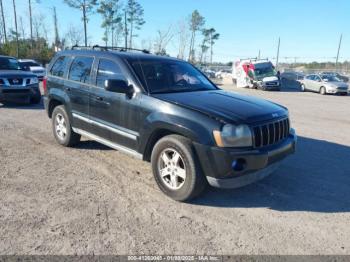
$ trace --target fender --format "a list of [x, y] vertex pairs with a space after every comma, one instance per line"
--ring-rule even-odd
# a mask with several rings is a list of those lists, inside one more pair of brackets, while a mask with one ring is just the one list
[[56, 100], [62, 103], [66, 108], [67, 113], [71, 121], [72, 119], [72, 117], [70, 105], [70, 99], [68, 95], [63, 90], [55, 88], [51, 89], [50, 90], [48, 96], [47, 94], [48, 102], [48, 113], [49, 111], [50, 105], [52, 100]]
[[159, 132], [164, 131], [162, 132], [177, 134], [184, 136], [188, 138], [194, 142], [202, 144], [211, 145], [214, 143], [212, 135], [209, 131], [208, 127], [202, 125], [192, 119], [185, 118], [178, 115], [171, 115], [160, 112], [156, 112], [149, 115], [145, 120], [140, 130], [139, 152], [145, 155], [147, 148], [148, 144], [154, 142], [152, 138]]

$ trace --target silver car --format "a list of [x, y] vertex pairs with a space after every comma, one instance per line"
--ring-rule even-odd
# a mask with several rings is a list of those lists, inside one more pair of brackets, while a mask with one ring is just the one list
[[301, 86], [301, 90], [304, 91], [311, 91], [318, 92], [323, 95], [328, 94], [338, 94], [347, 95], [348, 93], [349, 86], [336, 77], [331, 75], [327, 75], [312, 74], [305, 76], [304, 80], [300, 80]]

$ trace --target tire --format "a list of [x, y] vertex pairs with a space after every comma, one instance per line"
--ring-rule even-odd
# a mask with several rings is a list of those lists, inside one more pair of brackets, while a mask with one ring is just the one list
[[64, 106], [60, 104], [60, 106], [55, 107], [52, 114], [52, 128], [54, 136], [57, 142], [61, 145], [66, 147], [70, 147], [75, 145], [76, 144], [80, 141], [81, 136], [73, 131], [71, 125], [69, 118]]
[[30, 103], [33, 104], [39, 104], [41, 101], [41, 94], [39, 89], [37, 89], [36, 91], [35, 89], [35, 94], [34, 96], [30, 98]]
[[207, 181], [202, 171], [196, 156], [194, 152], [192, 144], [190, 140], [184, 137], [177, 135], [170, 135], [165, 137], [164, 137], [157, 142], [152, 151], [151, 160], [154, 177], [161, 191], [171, 198], [177, 201], [188, 201], [200, 195], [204, 191], [207, 186]]
[[325, 87], [321, 87], [319, 91], [320, 94], [322, 95], [326, 95], [326, 91]]
[[306, 85], [302, 84], [299, 86], [301, 87], [301, 91], [304, 92], [306, 91], [305, 86]]

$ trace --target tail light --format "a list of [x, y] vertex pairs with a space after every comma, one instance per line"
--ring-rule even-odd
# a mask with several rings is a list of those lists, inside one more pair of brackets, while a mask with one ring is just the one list
[[43, 86], [44, 94], [48, 93], [47, 92], [47, 77], [44, 77], [42, 82], [43, 84]]

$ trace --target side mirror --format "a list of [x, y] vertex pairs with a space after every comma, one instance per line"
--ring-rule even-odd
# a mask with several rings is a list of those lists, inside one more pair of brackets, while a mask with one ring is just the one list
[[107, 79], [109, 80], [105, 80], [104, 87], [105, 85], [105, 90], [112, 92], [125, 94], [130, 97], [133, 95], [134, 91], [133, 86], [128, 84], [126, 81], [122, 80], [112, 79]]

